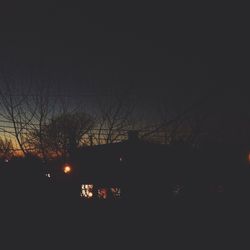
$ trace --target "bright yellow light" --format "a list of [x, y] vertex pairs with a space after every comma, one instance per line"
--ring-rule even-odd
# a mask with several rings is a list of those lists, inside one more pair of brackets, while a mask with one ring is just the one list
[[64, 173], [67, 174], [71, 172], [72, 170], [71, 166], [67, 165], [65, 165], [63, 169]]
[[81, 191], [80, 196], [88, 199], [92, 198], [94, 194], [93, 193], [93, 184], [82, 184], [81, 187]]

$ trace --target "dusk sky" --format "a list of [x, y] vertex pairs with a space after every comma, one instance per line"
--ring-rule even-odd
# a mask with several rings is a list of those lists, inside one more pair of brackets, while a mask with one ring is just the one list
[[128, 5], [118, 4], [110, 6], [105, 4], [99, 5], [86, 4], [71, 6], [54, 1], [49, 4], [28, 3], [6, 4], [1, 9], [1, 38], [0, 45], [1, 63], [7, 71], [17, 71], [24, 75], [32, 71], [37, 78], [46, 81], [56, 82], [66, 93], [81, 94], [100, 92], [101, 93], [111, 89], [122, 89], [131, 86], [132, 91], [141, 98], [154, 101], [166, 97], [184, 104], [205, 94], [211, 89], [226, 88], [236, 80], [242, 79], [242, 49], [245, 43], [242, 32], [244, 28], [244, 14], [239, 18], [236, 8], [233, 13], [229, 6], [195, 5], [189, 3], [174, 5], [142, 5], [136, 4]]
[[[186, 249], [197, 245], [218, 246], [239, 245], [248, 233], [245, 226], [249, 221], [250, 173], [250, 94], [249, 69], [250, 63], [249, 8], [238, 1], [226, 1], [222, 4], [210, 1], [122, 1], [90, 1], [34, 0], [0, 0], [0, 200], [1, 224], [8, 247], [12, 243], [50, 248], [55, 241], [56, 246], [67, 245], [93, 246], [100, 244], [97, 249], [126, 249], [134, 249], [138, 246], [155, 246], [153, 250], [172, 243], [176, 249]], [[238, 235], [240, 240], [234, 242]]]

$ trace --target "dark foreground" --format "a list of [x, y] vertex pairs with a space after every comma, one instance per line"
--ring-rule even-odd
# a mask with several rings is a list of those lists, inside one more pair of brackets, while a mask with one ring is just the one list
[[249, 206], [246, 199], [236, 199], [232, 200], [228, 199], [214, 200], [178, 200], [167, 202], [153, 200], [134, 202], [123, 200], [112, 203], [104, 201], [98, 203], [90, 202], [77, 203], [59, 200], [48, 203], [42, 202], [37, 199], [31, 200], [18, 200], [1, 203], [1, 249], [6, 249], [6, 245], [12, 249], [22, 248], [45, 249], [57, 249], [61, 248], [70, 249], [88, 249], [138, 249], [142, 248], [151, 249], [225, 249], [229, 247], [233, 249], [241, 249], [241, 244], [246, 246], [249, 235]]
[[0, 226], [1, 232], [0, 249], [118, 249], [207, 249], [241, 249], [243, 245], [249, 247], [248, 241], [250, 230], [250, 187], [248, 183], [248, 174], [238, 177], [234, 174], [225, 189], [211, 195], [202, 187], [206, 180], [201, 179], [194, 185], [192, 178], [188, 183], [186, 193], [175, 196], [169, 190], [165, 176], [157, 175], [157, 180], [150, 172], [149, 179], [139, 182], [141, 176], [140, 174], [134, 183], [129, 178], [126, 191], [119, 200], [80, 200], [79, 191], [67, 194], [68, 186], [61, 186], [44, 180], [44, 175], [33, 173], [30, 179], [28, 174], [33, 168], [25, 172], [18, 164], [16, 168], [5, 168], [9, 171], [2, 171], [0, 177]]

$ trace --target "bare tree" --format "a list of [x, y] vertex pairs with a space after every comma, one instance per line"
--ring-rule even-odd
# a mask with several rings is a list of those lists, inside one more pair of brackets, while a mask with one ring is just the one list
[[96, 119], [96, 125], [91, 135], [93, 139], [96, 144], [106, 144], [115, 142], [120, 140], [126, 137], [128, 130], [134, 127], [135, 123], [133, 118], [133, 114], [135, 109], [135, 106], [129, 95], [125, 94], [111, 96], [104, 98], [98, 100], [98, 105]]
[[141, 138], [144, 139], [161, 138], [162, 143], [170, 144], [183, 143], [192, 144], [192, 145], [197, 143], [198, 138], [202, 132], [202, 128], [206, 120], [207, 110], [206, 110], [209, 105], [213, 93], [209, 92], [202, 96], [198, 100], [194, 101], [189, 105], [187, 105], [177, 110], [172, 106], [171, 108], [164, 103], [158, 108], [159, 114], [159, 122], [153, 125], [146, 127], [145, 131], [142, 133]]
[[16, 77], [11, 75], [7, 76], [3, 70], [1, 73], [0, 103], [0, 114], [1, 122], [7, 124], [9, 127], [9, 129], [3, 131], [9, 134], [15, 138], [18, 146], [24, 155], [27, 153], [25, 133], [27, 127], [31, 122], [34, 116], [35, 111], [26, 108], [29, 107], [28, 99], [30, 87], [26, 84], [24, 87], [23, 82], [17, 81]]
[[30, 149], [31, 147], [35, 152], [37, 154], [43, 158], [46, 159], [49, 154], [47, 146], [45, 141], [44, 130], [49, 121], [50, 120], [57, 115], [58, 100], [57, 97], [53, 97], [51, 88], [48, 84], [46, 85], [41, 85], [36, 87], [37, 94], [31, 96], [29, 100], [30, 104], [28, 108], [30, 112], [34, 112], [34, 115], [32, 123], [30, 123], [27, 129], [26, 139]]
[[14, 154], [14, 149], [13, 144], [11, 139], [7, 139], [5, 136], [4, 138], [0, 138], [0, 158], [7, 159], [11, 158]]
[[[82, 134], [86, 134], [85, 130], [86, 128], [89, 132], [90, 120], [88, 116], [83, 117], [83, 112], [77, 113], [79, 110], [83, 110], [81, 105], [78, 103], [74, 105], [69, 103], [65, 95], [54, 94], [50, 84], [43, 82], [38, 82], [34, 87], [34, 79], [31, 78], [24, 82], [14, 75], [6, 74], [3, 69], [0, 73], [0, 82], [1, 86], [0, 91], [0, 132], [10, 135], [15, 141], [16, 150], [20, 150], [24, 156], [30, 153], [38, 154], [44, 158], [49, 155], [49, 150], [57, 143], [63, 142], [58, 139], [54, 141], [50, 140], [51, 143], [55, 143], [50, 147], [48, 144], [48, 133], [50, 133], [54, 130], [50, 137], [54, 139], [53, 135], [58, 135], [56, 128], [59, 128], [64, 136], [72, 128], [79, 129], [74, 136], [72, 130], [72, 138], [78, 136], [82, 139]], [[67, 127], [68, 131], [62, 131], [62, 127], [60, 127], [60, 122]], [[80, 144], [79, 140], [75, 141], [71, 141], [71, 146], [73, 143]], [[89, 122], [88, 124], [83, 122]]]
[[30, 143], [33, 143], [34, 147], [39, 148], [43, 147], [44, 153], [48, 156], [54, 155], [59, 156], [71, 157], [74, 152], [83, 144], [83, 137], [90, 131], [93, 126], [93, 120], [89, 114], [83, 113], [75, 112], [77, 113], [67, 113], [59, 115], [53, 118], [46, 123], [42, 125], [41, 129], [33, 130], [30, 133]]

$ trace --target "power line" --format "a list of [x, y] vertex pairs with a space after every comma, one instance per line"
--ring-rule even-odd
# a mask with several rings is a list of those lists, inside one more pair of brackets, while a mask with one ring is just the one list
[[[135, 129], [142, 132], [144, 131], [145, 132], [150, 131], [155, 127], [159, 126], [159, 124], [156, 124], [148, 126], [147, 127]], [[108, 131], [112, 130], [108, 128], [100, 128], [102, 129], [97, 128], [93, 128], [89, 131]], [[25, 125], [27, 126], [40, 126], [40, 124], [31, 122], [30, 122]], [[0, 124], [3, 123], [12, 124], [12, 122], [10, 121], [4, 120], [0, 120]], [[0, 125], [0, 127], [10, 128], [14, 128], [14, 126]], [[117, 130], [125, 132], [131, 130], [129, 129], [118, 129]], [[15, 123], [21, 125], [25, 124], [25, 122], [20, 122], [16, 121]], [[115, 131], [117, 129], [112, 129]], [[45, 125], [47, 125], [46, 123]]]
[[69, 94], [48, 94], [45, 96], [37, 94], [15, 94], [3, 93], [1, 94], [5, 96], [16, 97], [45, 97], [43, 98], [52, 97], [72, 97], [70, 98], [77, 97], [85, 97], [85, 96], [89, 97], [93, 97], [106, 96], [106, 97], [115, 96], [114, 94], [96, 93], [87, 93]]

